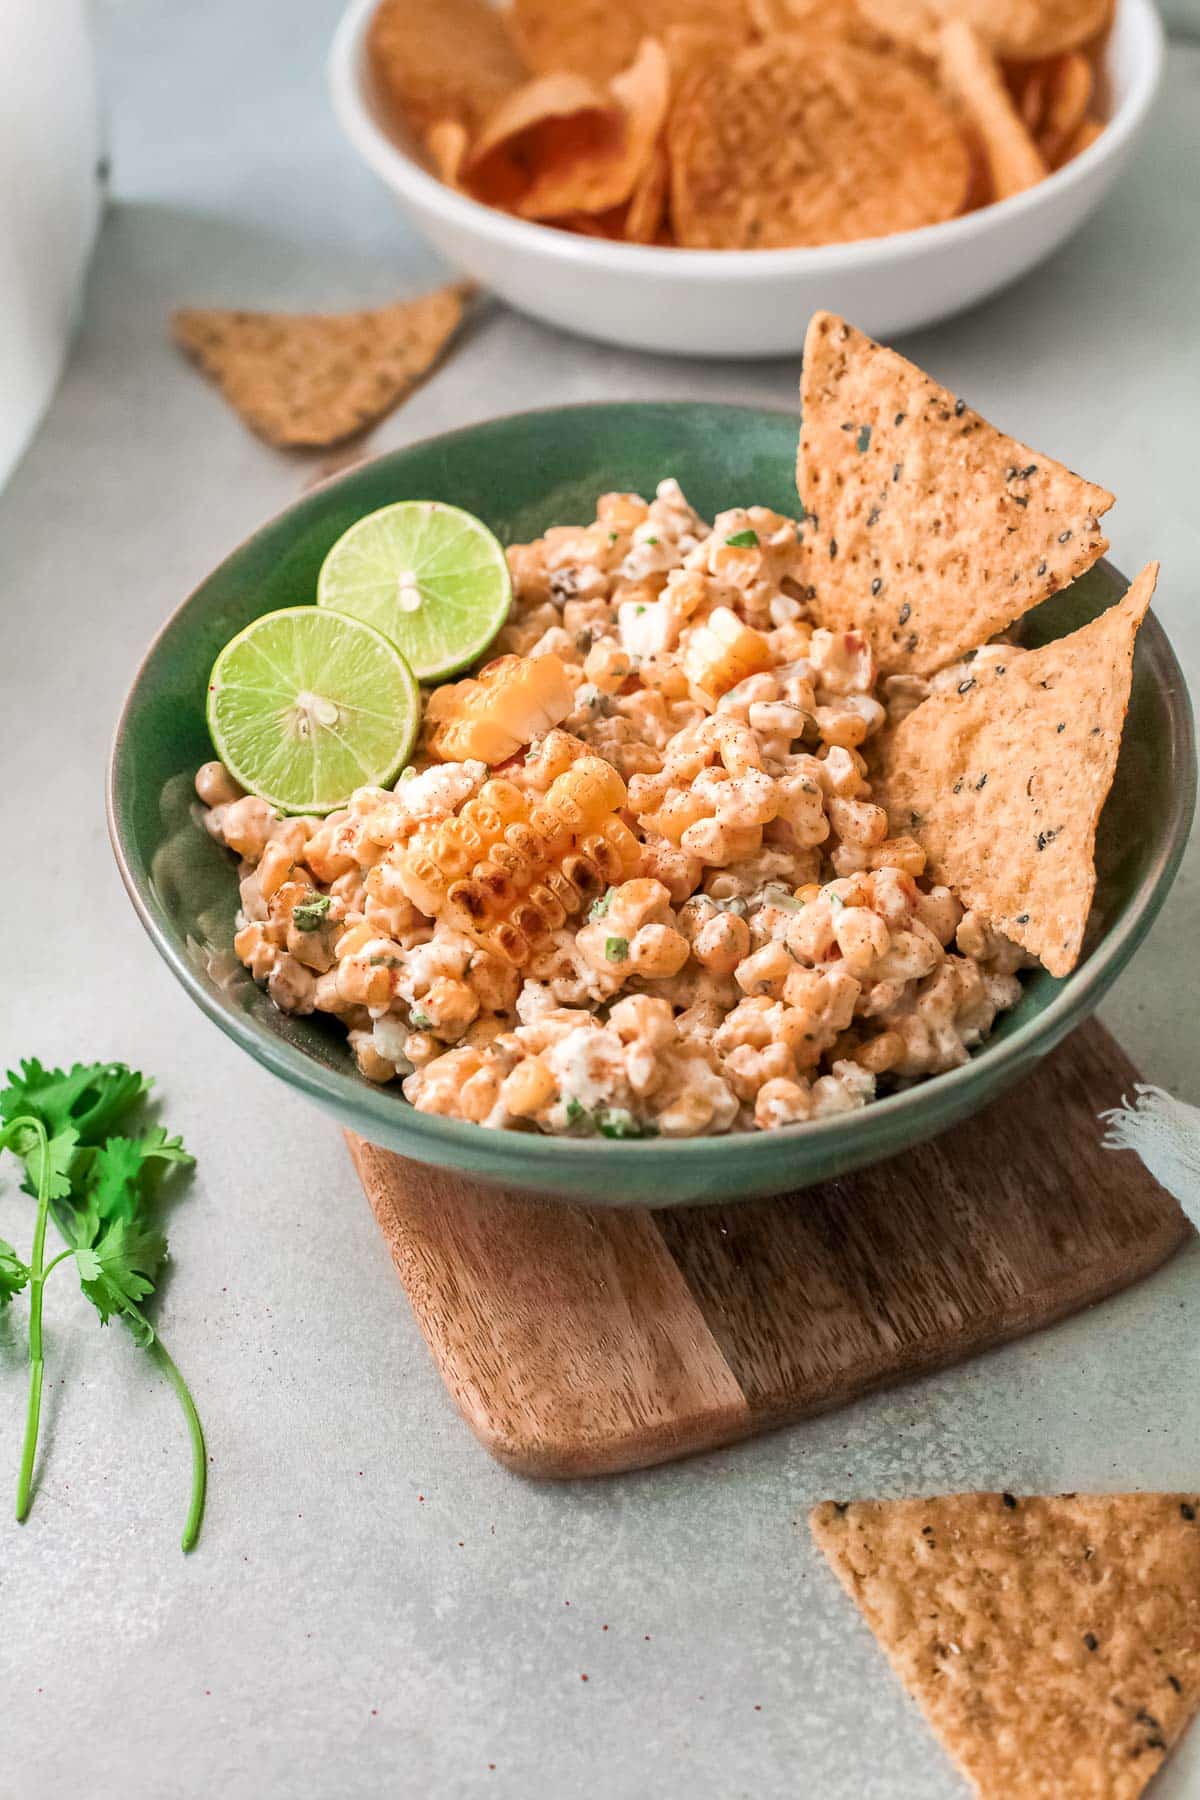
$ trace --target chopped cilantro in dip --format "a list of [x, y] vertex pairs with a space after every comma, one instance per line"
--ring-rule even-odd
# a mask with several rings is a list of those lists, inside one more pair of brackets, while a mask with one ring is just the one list
[[628, 939], [621, 936], [608, 936], [605, 941], [605, 958], [611, 962], [621, 962], [627, 959], [629, 951]]
[[331, 896], [324, 894], [317, 894], [310, 899], [299, 903], [293, 908], [292, 921], [298, 930], [306, 933], [318, 930], [324, 922], [332, 904]]
[[735, 533], [726, 538], [725, 542], [728, 547], [742, 548], [757, 547], [759, 543], [758, 533], [753, 529], [747, 528]]

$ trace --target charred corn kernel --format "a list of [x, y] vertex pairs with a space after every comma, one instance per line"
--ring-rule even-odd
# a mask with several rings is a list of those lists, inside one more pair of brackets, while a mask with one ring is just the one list
[[683, 667], [688, 680], [701, 696], [713, 703], [729, 689], [750, 676], [768, 668], [772, 660], [771, 648], [764, 634], [746, 625], [729, 608], [717, 607], [707, 621], [692, 632], [683, 655]]
[[500, 1092], [502, 1103], [513, 1117], [527, 1117], [538, 1112], [554, 1098], [557, 1092], [557, 1082], [546, 1064], [536, 1057], [529, 1057], [518, 1063], [503, 1081]]
[[195, 777], [195, 786], [197, 794], [203, 804], [209, 807], [229, 804], [243, 797], [245, 791], [234, 779], [221, 761], [211, 761], [201, 766]]
[[439, 977], [420, 998], [418, 1006], [438, 1035], [447, 1038], [459, 1037], [476, 1017], [480, 1009], [479, 999], [467, 983], [450, 977]]
[[482, 1066], [464, 1082], [459, 1092], [459, 1104], [460, 1116], [475, 1123], [483, 1123], [495, 1104], [499, 1094], [500, 1076], [494, 1068]]
[[378, 935], [364, 921], [349, 927], [337, 940], [334, 947], [336, 956], [340, 959], [355, 955], [367, 943], [371, 941]]
[[342, 1003], [372, 1007], [386, 1006], [392, 995], [394, 958], [377, 958], [358, 954], [339, 960], [336, 969], [337, 990]]
[[266, 846], [257, 867], [259, 888], [264, 900], [269, 900], [291, 879], [294, 866], [294, 857], [286, 845], [272, 842]]
[[649, 923], [639, 928], [629, 943], [628, 954], [631, 968], [636, 974], [649, 979], [669, 978], [679, 973], [688, 959], [689, 946], [685, 938], [677, 931], [664, 923]]
[[906, 837], [889, 838], [875, 845], [870, 852], [868, 866], [872, 869], [895, 868], [914, 878], [924, 873], [927, 858], [924, 850], [912, 837]]
[[404, 891], [420, 910], [458, 928], [511, 965], [523, 966], [537, 944], [601, 890], [639, 872], [640, 848], [633, 834], [617, 815], [626, 800], [625, 785], [616, 770], [603, 759], [589, 755], [580, 758], [555, 779], [543, 799], [533, 801], [512, 783], [494, 778], [452, 818], [424, 831], [392, 853]]
[[905, 1049], [904, 1039], [896, 1031], [886, 1030], [856, 1047], [851, 1058], [862, 1067], [874, 1074], [881, 1074], [886, 1072], [902, 1059]]
[[690, 788], [672, 790], [657, 810], [639, 816], [639, 823], [648, 831], [655, 832], [677, 845], [690, 827], [712, 816], [712, 805]]
[[629, 655], [621, 646], [610, 640], [603, 640], [590, 648], [584, 663], [584, 675], [601, 693], [611, 695], [617, 693], [631, 672], [632, 663]]
[[364, 1031], [350, 1031], [349, 1040], [357, 1066], [366, 1079], [381, 1084], [393, 1080], [397, 1072], [395, 1065], [382, 1056], [375, 1047], [371, 1032]]
[[279, 953], [277, 948], [267, 937], [266, 928], [261, 922], [251, 922], [236, 933], [234, 939], [234, 950], [239, 959], [248, 969], [256, 981], [265, 981], [272, 971]]
[[431, 695], [425, 712], [429, 754], [442, 761], [482, 760], [492, 766], [505, 761], [539, 734], [558, 724], [571, 710], [574, 703], [572, 686], [563, 663], [554, 653], [528, 657], [504, 656], [487, 665], [476, 678], [440, 687]]
[[611, 530], [630, 533], [647, 518], [649, 509], [644, 499], [639, 495], [621, 492], [611, 492], [600, 496], [597, 505], [597, 519], [604, 526]]

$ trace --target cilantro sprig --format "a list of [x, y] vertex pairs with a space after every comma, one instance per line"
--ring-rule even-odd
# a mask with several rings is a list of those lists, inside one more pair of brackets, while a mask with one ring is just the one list
[[[22, 1189], [37, 1201], [30, 1263], [23, 1262], [11, 1245], [0, 1240], [0, 1309], [28, 1288], [30, 1381], [16, 1507], [19, 1522], [29, 1515], [37, 1449], [44, 1367], [42, 1319], [45, 1282], [56, 1267], [73, 1259], [83, 1292], [105, 1323], [118, 1316], [172, 1385], [184, 1413], [192, 1448], [192, 1488], [181, 1547], [189, 1551], [197, 1541], [205, 1502], [206, 1458], [202, 1426], [190, 1391], [145, 1311], [168, 1250], [157, 1220], [157, 1197], [164, 1175], [194, 1163], [180, 1140], [155, 1124], [130, 1137], [114, 1130], [129, 1119], [153, 1084], [121, 1063], [74, 1065], [69, 1071], [46, 1069], [34, 1058], [9, 1075], [0, 1096], [0, 1150], [7, 1148], [24, 1162]], [[66, 1246], [47, 1263], [45, 1238], [51, 1216]]]

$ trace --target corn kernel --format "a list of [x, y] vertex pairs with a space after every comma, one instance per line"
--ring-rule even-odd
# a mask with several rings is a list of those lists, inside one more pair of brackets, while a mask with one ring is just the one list
[[703, 699], [712, 704], [724, 693], [748, 677], [767, 669], [772, 663], [771, 647], [763, 633], [746, 626], [729, 608], [717, 607], [707, 621], [692, 632], [683, 655], [683, 667], [689, 681]]
[[455, 926], [510, 964], [523, 966], [535, 946], [599, 891], [637, 873], [641, 854], [637, 839], [617, 815], [626, 800], [625, 785], [616, 770], [601, 758], [584, 755], [554, 780], [543, 799], [533, 801], [512, 783], [493, 779], [453, 817], [427, 829], [392, 852], [403, 890], [422, 912]]
[[430, 698], [425, 712], [429, 754], [442, 761], [482, 760], [492, 766], [505, 761], [536, 736], [558, 724], [573, 708], [573, 688], [562, 660], [552, 653], [528, 657], [504, 656], [487, 665], [477, 678], [438, 688]]

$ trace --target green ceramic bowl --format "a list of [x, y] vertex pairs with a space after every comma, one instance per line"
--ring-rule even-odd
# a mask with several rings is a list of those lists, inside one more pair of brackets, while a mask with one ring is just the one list
[[[1160, 627], [1151, 616], [1139, 637], [1131, 706], [1116, 783], [1102, 822], [1096, 934], [1083, 963], [1066, 981], [1039, 972], [1027, 978], [1022, 999], [969, 1064], [853, 1113], [789, 1131], [672, 1142], [575, 1141], [494, 1131], [413, 1111], [397, 1089], [381, 1090], [358, 1077], [341, 1031], [330, 1023], [280, 1014], [242, 968], [230, 948], [238, 891], [233, 862], [198, 826], [192, 772], [212, 754], [203, 716], [206, 677], [219, 647], [262, 611], [313, 599], [321, 559], [337, 537], [365, 512], [405, 496], [454, 502], [483, 517], [504, 541], [528, 541], [553, 523], [590, 520], [597, 494], [610, 489], [652, 491], [658, 478], [674, 473], [703, 514], [758, 501], [788, 513], [794, 506], [793, 470], [798, 421], [794, 415], [703, 404], [605, 404], [532, 412], [460, 430], [382, 457], [310, 493], [242, 545], [183, 603], [153, 643], [136, 676], [117, 729], [109, 777], [109, 819], [114, 848], [131, 899], [153, 941], [195, 1003], [254, 1058], [325, 1107], [339, 1123], [408, 1157], [498, 1183], [604, 1206], [672, 1206], [792, 1190], [903, 1150], [969, 1116], [1030, 1068], [1092, 1010], [1129, 959], [1163, 902], [1182, 854], [1194, 800], [1195, 768], [1189, 705], [1180, 669]], [[1044, 641], [1074, 628], [1116, 600], [1127, 582], [1104, 563], [1029, 618], [1029, 641]]]

